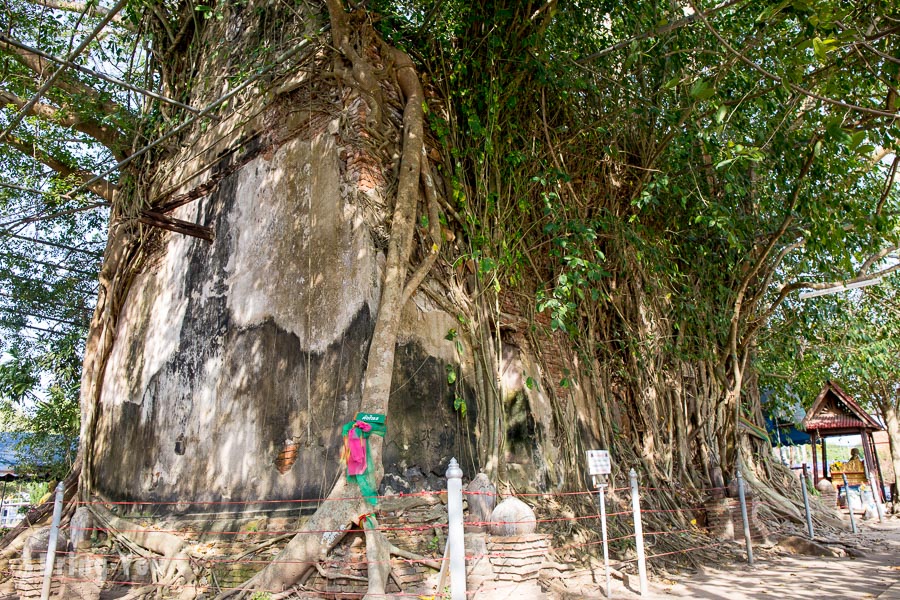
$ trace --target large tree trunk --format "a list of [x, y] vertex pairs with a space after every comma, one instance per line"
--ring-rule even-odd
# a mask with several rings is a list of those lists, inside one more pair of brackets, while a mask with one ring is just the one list
[[[156, 232], [138, 250], [126, 241], [139, 239], [127, 223], [115, 224], [102, 281], [103, 292], [92, 329], [82, 391], [85, 457], [84, 494], [117, 501], [178, 502], [178, 511], [218, 511], [216, 502], [227, 501], [248, 509], [260, 501], [320, 499], [318, 510], [303, 523], [309, 534], [299, 534], [284, 549], [279, 560], [246, 585], [275, 590], [297, 581], [341, 539], [341, 534], [372, 509], [342, 476], [340, 430], [359, 410], [388, 414], [388, 449], [377, 436], [370, 440], [376, 486], [382, 480], [384, 456], [402, 486], [405, 467], [419, 468], [434, 482], [454, 454], [477, 466], [471, 435], [445, 435], [457, 419], [447, 385], [445, 365], [460, 370], [459, 390], [471, 385], [472, 369], [444, 338], [457, 319], [414, 293], [433, 263], [438, 243], [424, 245], [422, 269], [408, 279], [417, 209], [434, 215], [435, 185], [427, 168], [423, 116], [424, 96], [414, 65], [405, 54], [380, 42], [363, 17], [346, 15], [338, 3], [329, 4], [335, 55], [329, 57], [321, 38], [306, 53], [305, 64], [268, 84], [275, 96], [260, 93], [246, 98], [244, 107], [206, 131], [198, 130], [184, 150], [147, 168], [141, 179], [152, 182], [140, 193], [161, 206], [176, 206], [175, 217], [214, 229], [214, 241]], [[391, 551], [386, 539], [369, 525], [366, 538], [376, 555]], [[372, 567], [369, 592], [383, 595], [387, 572]], [[286, 465], [278, 456], [288, 447], [297, 449], [295, 463]], [[196, 105], [216, 92], [198, 88]], [[468, 418], [478, 418], [477, 402], [470, 402]], [[238, 6], [228, 19], [239, 22], [243, 14]], [[211, 58], [205, 68], [212, 72], [222, 65]], [[259, 31], [244, 36], [252, 43]]]
[[[340, 429], [360, 411], [387, 414], [388, 437], [370, 439], [376, 481], [403, 490], [405, 469], [418, 468], [438, 488], [450, 456], [460, 457], [472, 477], [482, 467], [509, 489], [583, 489], [581, 449], [606, 446], [617, 454], [617, 469], [639, 464], [652, 481], [690, 480], [695, 487], [713, 480], [733, 441], [735, 407], [740, 397], [740, 372], [731, 390], [709, 361], [681, 361], [666, 355], [673, 319], [636, 261], [621, 257], [620, 290], [609, 284], [612, 305], [599, 310], [582, 348], [549, 327], [526, 293], [487, 286], [454, 246], [445, 264], [436, 259], [443, 238], [463, 235], [463, 221], [451, 226], [455, 208], [437, 196], [443, 188], [433, 175], [423, 109], [441, 110], [440, 102], [426, 95], [411, 58], [379, 39], [363, 10], [348, 15], [337, 0], [318, 13], [259, 6], [273, 23], [288, 22], [276, 35], [294, 54], [277, 47], [267, 59], [280, 68], [233, 101], [234, 109], [215, 122], [197, 126], [176, 145], [138, 165], [131, 205], [152, 208], [214, 231], [213, 241], [139, 228], [122, 207], [116, 214], [101, 280], [101, 294], [88, 342], [82, 389], [83, 496], [108, 500], [171, 503], [170, 510], [213, 513], [222, 500], [242, 509], [277, 508], [273, 501], [319, 500], [318, 507], [273, 563], [243, 586], [274, 591], [301, 580], [371, 508], [342, 474]], [[219, 74], [233, 72], [277, 33], [243, 26], [256, 12], [237, 4], [223, 7], [222, 20], [209, 20], [203, 29], [190, 86], [167, 71], [172, 95], [184, 85], [195, 107], [210, 103], [234, 85]], [[374, 558], [393, 551], [386, 539], [365, 519], [367, 544]], [[370, 572], [370, 595], [383, 595], [388, 564], [380, 558]], [[460, 399], [466, 402], [466, 413], [453, 409]], [[220, 39], [232, 41], [224, 57]]]
[[[889, 440], [891, 459], [895, 481], [894, 485], [891, 492], [896, 495], [900, 486], [900, 479], [898, 479], [900, 472], [900, 407], [898, 407], [898, 401], [894, 398], [882, 398], [880, 404], [879, 409], [884, 419]], [[900, 508], [900, 503], [894, 495], [893, 500], [893, 510], [896, 514]]]

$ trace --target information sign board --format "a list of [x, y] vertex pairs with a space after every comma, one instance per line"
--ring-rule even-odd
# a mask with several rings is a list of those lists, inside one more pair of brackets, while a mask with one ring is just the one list
[[611, 463], [609, 453], [607, 450], [590, 450], [586, 452], [587, 457], [588, 469], [590, 475], [607, 475], [611, 473]]

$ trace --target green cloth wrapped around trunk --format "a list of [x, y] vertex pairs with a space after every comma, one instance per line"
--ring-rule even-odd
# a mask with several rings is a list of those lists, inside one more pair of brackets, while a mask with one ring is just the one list
[[373, 478], [373, 469], [368, 439], [371, 434], [378, 435], [384, 437], [386, 433], [385, 415], [374, 413], [365, 413], [359, 412], [353, 421], [349, 422], [343, 426], [342, 433], [344, 440], [344, 448], [341, 459], [348, 464], [352, 456], [351, 447], [352, 443], [351, 436], [351, 430], [356, 438], [364, 441], [366, 468], [362, 473], [350, 474], [350, 469], [348, 465], [347, 477], [348, 481], [357, 485], [366, 501], [373, 506], [377, 504], [377, 492]]

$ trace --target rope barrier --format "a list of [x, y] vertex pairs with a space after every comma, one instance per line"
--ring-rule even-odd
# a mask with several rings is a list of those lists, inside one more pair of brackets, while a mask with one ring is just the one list
[[[270, 535], [274, 536], [290, 534], [315, 534], [342, 533], [350, 531], [363, 531], [358, 529], [318, 530], [308, 530], [260, 531], [256, 530], [222, 531], [204, 531], [180, 529], [121, 529], [97, 527], [78, 527], [64, 526], [60, 529], [75, 531], [88, 531], [122, 533], [155, 533], [178, 534], [201, 536], [206, 535]], [[488, 527], [496, 524], [508, 525], [567, 522], [600, 519], [598, 514], [591, 515], [519, 520], [515, 521], [467, 521], [464, 525]], [[379, 531], [425, 531], [437, 528], [444, 529], [448, 527], [447, 523], [434, 522], [426, 525], [392, 526], [379, 526], [373, 529]], [[607, 517], [616, 517], [624, 515], [631, 515], [630, 511], [607, 512]], [[384, 518], [392, 518], [388, 516], [380, 515]]]
[[[282, 536], [343, 534], [364, 535], [367, 531], [355, 527], [336, 529], [257, 531], [248, 530], [202, 531], [183, 529], [117, 529], [102, 527], [65, 527], [70, 531], [140, 534], [156, 533], [182, 535], [188, 545], [197, 544], [193, 549], [175, 556], [144, 555], [155, 564], [191, 564], [214, 573], [223, 567], [254, 568], [268, 565], [323, 566], [332, 572], [325, 574], [318, 568], [320, 579], [329, 583], [324, 592], [333, 597], [359, 598], [367, 594], [363, 591], [337, 591], [330, 588], [333, 580], [356, 581], [365, 574], [370, 565], [404, 565], [417, 566], [418, 576], [423, 576], [420, 565], [426, 564], [432, 567], [445, 563], [450, 558], [424, 556], [416, 558], [397, 557], [386, 560], [368, 560], [360, 549], [352, 550], [346, 556], [329, 559], [302, 560], [280, 559], [275, 555], [279, 547], [267, 542], [256, 548], [247, 548], [250, 539], [265, 536]], [[68, 551], [58, 553], [64, 557], [104, 561], [103, 573], [111, 565], [112, 578], [83, 578], [54, 576], [52, 580], [62, 582], [90, 582], [105, 586], [149, 586], [226, 591], [247, 591], [280, 593], [285, 590], [267, 590], [220, 586], [213, 575], [213, 584], [177, 584], [169, 582], [152, 583], [129, 581], [128, 562], [118, 562], [119, 555]], [[76, 503], [80, 505], [102, 505], [143, 507], [157, 505], [235, 506], [296, 504], [301, 505], [338, 501], [360, 502], [358, 497], [285, 500], [209, 501], [191, 502], [177, 501], [143, 502], [126, 501], [108, 502], [99, 500]], [[431, 522], [391, 524], [385, 522], [403, 515], [376, 511], [379, 520], [384, 519], [374, 530], [380, 532], [437, 533], [449, 530], [449, 523]], [[702, 530], [695, 527], [673, 530], [645, 531], [643, 537], [649, 539], [651, 548], [670, 547], [696, 540]], [[465, 525], [486, 527], [499, 523], [507, 525], [531, 524], [575, 523], [601, 519], [599, 514], [573, 514], [566, 516], [549, 515], [543, 518], [508, 521], [468, 521]], [[733, 541], [720, 541], [647, 555], [646, 560], [693, 553], [733, 544]], [[572, 551], [593, 551], [604, 542], [588, 535], [584, 540], [553, 547], [552, 551], [559, 555]], [[522, 557], [520, 551], [495, 550], [464, 556], [469, 563], [485, 559], [493, 561]], [[383, 500], [396, 500], [406, 498], [430, 498], [443, 496], [446, 491], [424, 491], [378, 496]], [[685, 507], [666, 509], [645, 508], [640, 510], [641, 514], [672, 514], [704, 510], [704, 503]], [[596, 496], [596, 491], [582, 492], [559, 492], [524, 494], [518, 496], [552, 498], [557, 497]], [[624, 543], [631, 547], [638, 542], [636, 533], [630, 533], [607, 538], [606, 543]], [[216, 536], [244, 536], [239, 538], [219, 540], [206, 546], [200, 546], [202, 539]], [[634, 517], [631, 510], [609, 512], [606, 518]], [[385, 593], [392, 597], [419, 597], [423, 592], [413, 593]], [[39, 573], [17, 576], [20, 581], [41, 579]], [[612, 562], [619, 567], [638, 562], [636, 558]], [[471, 496], [499, 496], [489, 492], [462, 492]], [[68, 562], [70, 576], [79, 567], [77, 562]], [[644, 487], [638, 489], [672, 492], [672, 489]], [[496, 588], [482, 588], [467, 593], [486, 593]], [[662, 543], [666, 536], [677, 536], [671, 544]], [[775, 504], [753, 500], [756, 507]], [[445, 597], [443, 593], [425, 592], [436, 598]], [[123, 577], [126, 581], [115, 581], [115, 576]], [[726, 488], [708, 488], [704, 491], [721, 490]], [[57, 572], [61, 572], [66, 567], [61, 563]], [[297, 591], [309, 591], [301, 586]], [[419, 540], [420, 549], [425, 541]]]
[[[193, 556], [176, 556], [172, 557], [162, 556], [154, 556], [151, 560], [164, 563], [183, 562], [191, 562], [213, 564], [267, 565], [272, 564], [297, 565], [313, 565], [338, 561], [307, 560], [309, 561], [291, 560], [232, 559], [228, 558]], [[441, 563], [450, 559], [442, 557], [436, 557], [410, 558], [398, 557], [389, 561], [354, 560], [343, 563], [351, 565], [390, 564], [397, 562], [412, 564], [419, 564], [429, 562]], [[67, 555], [92, 559], [117, 558], [117, 556], [91, 553], [67, 552], [57, 552], [57, 555], [63, 556]], [[487, 554], [466, 558], [501, 557], [507, 557], [513, 555], [499, 554]], [[35, 577], [42, 577], [38, 573]]]
[[[238, 592], [243, 591], [261, 593], [280, 594], [290, 589], [281, 590], [254, 588], [217, 586], [213, 584], [173, 584], [161, 582], [114, 581], [115, 585], [138, 587], [154, 586], [152, 587], [203, 590], [217, 589], [222, 592]], [[362, 597], [367, 595], [371, 597], [383, 597], [387, 598], [400, 597], [420, 598], [422, 593], [406, 593], [400, 592], [380, 594], [369, 594], [365, 592], [354, 592], [330, 591], [326, 593], [330, 596], [355, 597]], [[54, 576], [50, 580], [66, 583], [97, 583], [93, 579], [58, 576]]]
[[[235, 506], [277, 504], [306, 504], [347, 501], [358, 502], [360, 498], [354, 497], [320, 498], [286, 499], [263, 499], [234, 501], [230, 500], [217, 500], [141, 501], [137, 500], [119, 501], [96, 500], [90, 501], [76, 501], [76, 505], [83, 506], [97, 505], [118, 506]], [[596, 491], [580, 491], [578, 492], [553, 492], [514, 494], [519, 498], [525, 497], [540, 498], [583, 496], [597, 496]], [[447, 491], [441, 490], [382, 495], [374, 496], [379, 500], [392, 500], [416, 497], [432, 497], [445, 495]], [[471, 491], [462, 490], [464, 496], [476, 496], [503, 497], [506, 495], [495, 492]], [[668, 488], [642, 487], [638, 489], [670, 492], [681, 491]], [[697, 492], [727, 490], [727, 488], [699, 488]], [[629, 486], [619, 488], [610, 488], [607, 492], [624, 491], [629, 491]]]
[[672, 493], [701, 492], [723, 491], [727, 491], [729, 487], [696, 488], [690, 490], [683, 488], [673, 488], [651, 487], [638, 486], [640, 490], [661, 491]]
[[[283, 560], [237, 559], [215, 556], [177, 556], [173, 557], [155, 556], [151, 560], [161, 562], [189, 562], [223, 564], [264, 564], [316, 565], [324, 562], [320, 560], [301, 561], [297, 560]], [[353, 565], [388, 564], [399, 562], [411, 564], [420, 564], [426, 562], [440, 563], [449, 559], [442, 557], [403, 558], [399, 557], [388, 561], [352, 560], [345, 563]], [[487, 558], [513, 558], [519, 555], [514, 552], [489, 552], [485, 553], [466, 555], [466, 561], [475, 561]], [[56, 553], [62, 556], [69, 556], [89, 558], [117, 558], [117, 556], [104, 554], [66, 551]], [[564, 551], [595, 546], [602, 543], [601, 541], [591, 541], [570, 544], [554, 547], [554, 551]], [[608, 538], [608, 542], [620, 541], [635, 538], [634, 533], [615, 537]]]
[[680, 530], [672, 531], [648, 532], [644, 532], [643, 535], [646, 536], [650, 536], [673, 535], [683, 533], [696, 533], [696, 531], [691, 529], [684, 529]]
[[701, 510], [705, 509], [703, 505], [696, 505], [698, 506], [689, 507], [678, 509], [642, 509], [641, 512], [642, 514], [653, 513], [670, 513], [687, 512]]
[[[121, 506], [135, 505], [142, 506], [171, 506], [175, 505], [182, 506], [186, 505], [193, 506], [208, 506], [217, 505], [228, 506], [233, 505], [238, 506], [262, 504], [292, 504], [315, 503], [344, 501], [360, 502], [360, 497], [339, 497], [335, 498], [285, 499], [267, 499], [236, 501], [183, 501], [107, 501], [103, 500], [85, 501], [77, 501], [76, 505], [98, 505]], [[425, 492], [402, 493], [374, 496], [380, 500], [389, 500], [414, 497], [441, 496], [446, 491], [423, 491]]]
[[[218, 555], [206, 556], [157, 556], [150, 559], [157, 562], [191, 562], [209, 567], [217, 565], [266, 565], [270, 564], [307, 565], [322, 564], [322, 560], [289, 560], [249, 558], [236, 559]], [[203, 590], [216, 589], [220, 591], [244, 591], [280, 593], [286, 590], [266, 590], [255, 588], [231, 587], [208, 584], [179, 584], [160, 582], [146, 582], [110, 579], [102, 580], [80, 577], [54, 576], [51, 580], [63, 583], [84, 583], [107, 584], [117, 586], [148, 586]], [[323, 562], [333, 564], [350, 566], [357, 569], [373, 564], [393, 564], [400, 563], [414, 565], [426, 562], [441, 563], [448, 559], [443, 557], [403, 558], [398, 557], [387, 561], [353, 560]], [[647, 555], [647, 560], [715, 548], [733, 543], [729, 540], [677, 550]], [[485, 559], [501, 559], [518, 557], [516, 552], [489, 552], [465, 556], [467, 563]], [[596, 547], [603, 542], [597, 540], [563, 545], [554, 548], [555, 552]], [[96, 559], [118, 558], [114, 555], [66, 551], [59, 555]], [[674, 531], [653, 531], [643, 533], [647, 537], [693, 533], [697, 530], [685, 529]], [[366, 592], [340, 592], [328, 590], [328, 594], [333, 596], [362, 597]], [[634, 533], [608, 538], [607, 543], [635, 539]], [[384, 595], [394, 597], [420, 597], [422, 592], [412, 593], [395, 592]], [[397, 528], [397, 530], [427, 530], [435, 527], [430, 525], [411, 528]], [[637, 559], [614, 561], [617, 567], [634, 563]], [[42, 576], [36, 573], [29, 576], [21, 576], [21, 580], [38, 580]], [[468, 593], [485, 593], [496, 588], [482, 588]], [[435, 593], [434, 597], [443, 597], [443, 593]], [[340, 574], [335, 574], [335, 579], [341, 579]], [[92, 528], [83, 528], [83, 530], [101, 530]], [[360, 530], [349, 530], [358, 533], [364, 533]], [[13, 575], [9, 570], [4, 575]]]
[[[649, 559], [678, 554], [706, 549], [711, 548], [717, 547], [730, 543], [728, 542], [721, 542], [717, 543], [701, 546], [675, 551], [660, 553], [652, 555], [649, 555], [645, 558]], [[624, 561], [620, 564], [624, 564], [631, 561]]]
[[[303, 535], [307, 534], [318, 535], [333, 533], [347, 533], [357, 531], [361, 532], [364, 530], [356, 528], [331, 530], [296, 530], [274, 531], [212, 531], [206, 532], [191, 530], [143, 529], [120, 530], [113, 528], [60, 527], [60, 530], [79, 531], [87, 531], [124, 534], [148, 533], [181, 534], [201, 537], [205, 535], [235, 535], [258, 536]], [[445, 523], [434, 523], [434, 524], [400, 527], [378, 527], [370, 530], [383, 532], [388, 531], [426, 531], [438, 528], [444, 529], [449, 526]]]

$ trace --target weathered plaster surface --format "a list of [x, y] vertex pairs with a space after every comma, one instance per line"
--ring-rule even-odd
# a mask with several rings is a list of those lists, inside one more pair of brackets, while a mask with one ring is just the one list
[[[177, 217], [215, 227], [214, 243], [172, 234], [152, 267], [137, 276], [126, 301], [104, 378], [96, 439], [95, 488], [115, 500], [198, 502], [271, 500], [324, 497], [339, 473], [340, 429], [359, 407], [367, 353], [379, 295], [379, 261], [369, 228], [346, 188], [333, 135], [324, 133], [312, 142], [292, 140], [273, 153], [257, 157], [221, 181], [216, 193], [180, 209]], [[451, 390], [445, 373], [448, 363], [460, 368], [455, 344], [443, 339], [454, 318], [420, 299], [407, 305], [397, 356], [385, 452], [386, 470], [411, 483], [408, 472], [421, 473], [434, 484], [452, 455], [474, 466], [472, 431], [453, 409], [454, 393], [466, 396], [471, 424], [477, 410], [472, 392], [460, 382]], [[288, 441], [298, 447], [297, 461], [283, 474], [274, 463]]]
[[[358, 404], [367, 349], [378, 292], [376, 259], [368, 230], [339, 192], [340, 176], [337, 151], [329, 135], [312, 142], [292, 141], [268, 158], [258, 157], [224, 180], [215, 194], [181, 210], [177, 216], [214, 226], [218, 235], [213, 243], [172, 235], [156, 265], [136, 278], [127, 300], [104, 378], [97, 444], [97, 488], [115, 497], [166, 500], [257, 499], [314, 497], [326, 491], [336, 473], [340, 425], [351, 417]], [[273, 462], [288, 439], [299, 444], [301, 452], [293, 468], [281, 476]]]
[[251, 200], [238, 203], [231, 217], [234, 234], [233, 250], [226, 266], [227, 306], [237, 325], [242, 327], [260, 323], [269, 318], [300, 338], [307, 350], [320, 353], [338, 338], [367, 301], [373, 310], [377, 300], [375, 257], [366, 226], [355, 206], [343, 201], [339, 193], [340, 175], [337, 153], [331, 136], [322, 136], [310, 156], [308, 143], [291, 142], [269, 160], [256, 159], [242, 169], [235, 192], [237, 198]]

